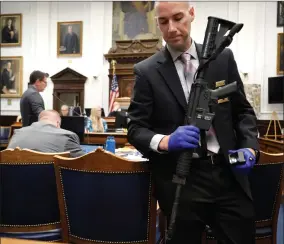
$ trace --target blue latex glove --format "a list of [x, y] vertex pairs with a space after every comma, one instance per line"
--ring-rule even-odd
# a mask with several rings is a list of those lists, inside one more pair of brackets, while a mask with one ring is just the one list
[[237, 165], [233, 166], [233, 170], [236, 172], [244, 174], [248, 174], [255, 164], [256, 163], [256, 159], [253, 153], [247, 148], [241, 148], [243, 149], [235, 150], [229, 150], [229, 154], [234, 153], [240, 151], [242, 151], [244, 153], [244, 157], [246, 161], [245, 164], [239, 165]]
[[193, 149], [198, 147], [199, 145], [199, 138], [200, 132], [199, 128], [198, 128], [194, 126], [189, 125], [185, 126], [181, 126], [179, 127], [170, 135], [168, 145], [168, 151], [176, 151], [184, 149]]

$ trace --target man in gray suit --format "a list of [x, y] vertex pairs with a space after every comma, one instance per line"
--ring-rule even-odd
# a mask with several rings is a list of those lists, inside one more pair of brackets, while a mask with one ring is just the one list
[[81, 156], [85, 154], [81, 148], [78, 136], [74, 133], [70, 131], [66, 130], [60, 128], [61, 122], [61, 118], [58, 112], [53, 110], [45, 110], [40, 113], [38, 122], [35, 122], [30, 126], [15, 130], [15, 132], [10, 141], [8, 148], [17, 148], [15, 147], [25, 148], [37, 151], [50, 153], [63, 152], [70, 152], [71, 157], [77, 157]]
[[44, 103], [44, 102], [39, 92], [43, 92], [47, 85], [47, 79], [49, 75], [46, 73], [39, 71], [33, 71], [30, 76], [30, 80], [28, 89], [24, 92], [20, 101], [20, 110], [22, 118], [22, 125], [23, 127], [31, 125], [32, 123], [38, 120], [38, 117], [41, 111], [45, 110]]

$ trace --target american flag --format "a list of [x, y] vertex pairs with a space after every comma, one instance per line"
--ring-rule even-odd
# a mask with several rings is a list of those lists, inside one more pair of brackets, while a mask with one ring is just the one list
[[109, 106], [109, 112], [112, 112], [113, 108], [113, 105], [116, 97], [117, 98], [119, 95], [119, 91], [117, 79], [116, 75], [114, 73], [113, 77], [111, 87], [109, 99], [110, 99]]

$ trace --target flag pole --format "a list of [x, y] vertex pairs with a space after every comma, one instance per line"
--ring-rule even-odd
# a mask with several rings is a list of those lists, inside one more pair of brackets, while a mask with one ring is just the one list
[[112, 87], [116, 81], [117, 84], [116, 77], [116, 65], [117, 61], [115, 60], [111, 60], [112, 74], [112, 79], [110, 91], [109, 98], [109, 112], [113, 111], [112, 110], [112, 107], [116, 97], [116, 94], [114, 94], [118, 91], [113, 90], [114, 88]]
[[112, 60], [111, 63], [113, 72], [112, 73], [114, 76], [115, 74], [116, 67], [115, 66], [117, 62], [116, 60]]
[[116, 75], [116, 65], [117, 61], [113, 59], [111, 62], [113, 73], [112, 71], [113, 78], [112, 76], [112, 81], [114, 78], [115, 73]]

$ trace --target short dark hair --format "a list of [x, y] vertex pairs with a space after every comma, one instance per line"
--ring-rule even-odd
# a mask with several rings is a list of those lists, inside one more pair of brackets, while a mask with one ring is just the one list
[[38, 80], [42, 81], [44, 78], [44, 77], [48, 78], [49, 76], [49, 74], [38, 70], [33, 71], [30, 75], [30, 79], [29, 84], [31, 84], [31, 85], [35, 83]]

